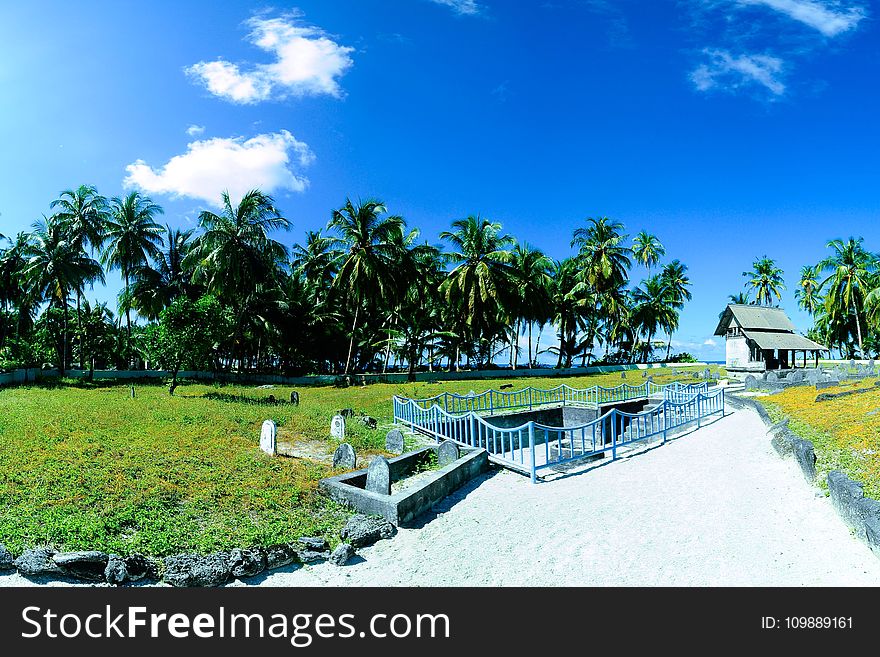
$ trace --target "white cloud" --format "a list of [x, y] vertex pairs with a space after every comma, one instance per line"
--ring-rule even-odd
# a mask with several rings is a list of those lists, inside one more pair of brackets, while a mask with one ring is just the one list
[[205, 132], [205, 127], [200, 125], [192, 124], [186, 130], [186, 134], [190, 136], [196, 136], [200, 135]]
[[714, 347], [718, 347], [718, 343], [713, 339], [710, 338], [705, 340], [702, 344], [702, 346]]
[[205, 86], [210, 93], [235, 103], [250, 104], [270, 99], [279, 99], [291, 96], [322, 95], [341, 96], [342, 92], [337, 81], [354, 63], [349, 54], [355, 49], [339, 45], [320, 29], [299, 24], [296, 15], [289, 14], [276, 18], [253, 17], [246, 23], [251, 30], [248, 36], [250, 42], [264, 51], [275, 55], [276, 60], [268, 64], [257, 64], [245, 70], [237, 64], [222, 59], [200, 62], [184, 69], [188, 75]]
[[733, 56], [729, 51], [721, 50], [704, 49], [709, 61], [698, 66], [690, 75], [691, 80], [697, 89], [705, 92], [717, 89], [728, 91], [735, 91], [745, 86], [758, 85], [763, 87], [776, 97], [785, 94], [786, 86], [780, 79], [784, 68], [784, 62], [779, 58], [767, 55], [745, 55]]
[[241, 137], [208, 139], [189, 143], [185, 153], [173, 157], [161, 167], [155, 169], [140, 159], [126, 167], [127, 175], [123, 182], [125, 188], [135, 187], [152, 194], [162, 194], [199, 199], [215, 206], [219, 206], [221, 193], [226, 189], [234, 199], [240, 199], [243, 194], [256, 187], [270, 194], [277, 190], [304, 191], [310, 182], [298, 172], [313, 162], [314, 156], [307, 144], [299, 141], [288, 131], [283, 130], [278, 133], [261, 134], [249, 139]]
[[784, 14], [791, 18], [817, 30], [827, 37], [832, 37], [855, 28], [866, 15], [864, 8], [856, 6], [843, 7], [840, 2], [824, 0], [737, 0], [739, 5], [759, 5], [764, 6]]
[[450, 8], [456, 13], [462, 15], [477, 15], [483, 12], [483, 7], [474, 0], [429, 0], [436, 4], [446, 6]]

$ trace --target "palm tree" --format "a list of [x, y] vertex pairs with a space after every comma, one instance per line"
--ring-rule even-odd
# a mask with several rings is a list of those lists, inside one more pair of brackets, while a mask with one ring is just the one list
[[155, 216], [163, 213], [162, 208], [147, 197], [135, 191], [122, 198], [114, 197], [110, 204], [111, 208], [106, 231], [107, 243], [101, 259], [109, 269], [118, 269], [122, 272], [125, 284], [121, 306], [125, 310], [126, 320], [126, 339], [127, 359], [130, 363], [131, 353], [130, 281], [135, 269], [146, 264], [149, 257], [156, 257], [163, 240], [162, 235], [163, 227], [154, 221]]
[[[593, 296], [586, 287], [577, 283], [580, 273], [579, 264], [575, 258], [569, 258], [554, 264], [548, 290], [550, 298], [552, 318], [553, 323], [556, 327], [559, 345], [556, 351], [558, 356], [556, 368], [571, 367], [572, 359], [576, 349], [577, 333], [586, 327], [588, 340], [594, 340], [598, 332], [595, 325], [598, 320], [597, 316], [590, 313], [594, 307]], [[586, 354], [593, 348], [594, 343], [585, 341], [583, 346]]]
[[822, 304], [821, 287], [818, 278], [821, 272], [820, 267], [807, 265], [802, 267], [798, 287], [795, 291], [795, 297], [798, 302], [798, 306], [807, 312], [811, 315], [815, 314], [818, 308]]
[[661, 275], [655, 275], [642, 282], [634, 291], [632, 296], [635, 307], [633, 311], [633, 323], [646, 337], [645, 343], [647, 348], [644, 354], [647, 360], [652, 350], [653, 338], [657, 331], [662, 328], [668, 329], [672, 321], [672, 315], [676, 312], [670, 302], [671, 298], [666, 279]]
[[[105, 239], [106, 224], [108, 216], [106, 199], [98, 193], [96, 187], [89, 185], [82, 185], [74, 190], [70, 189], [62, 191], [59, 197], [50, 204], [50, 208], [56, 210], [55, 216], [73, 238], [83, 249], [90, 248], [93, 253], [101, 248]], [[80, 311], [81, 305], [81, 293], [76, 291], [77, 332], [82, 332]], [[80, 352], [80, 370], [84, 367], [83, 354]]]
[[[183, 261], [183, 268], [193, 270], [193, 280], [204, 287], [227, 305], [235, 305], [238, 309], [235, 330], [238, 365], [244, 367], [246, 354], [246, 326], [249, 322], [261, 335], [266, 324], [260, 321], [283, 295], [281, 291], [282, 277], [280, 270], [287, 258], [287, 248], [269, 236], [272, 231], [290, 229], [290, 221], [282, 216], [271, 196], [255, 188], [245, 193], [237, 205], [233, 204], [228, 191], [221, 194], [221, 214], [203, 210], [199, 216], [199, 224], [204, 232], [199, 236]], [[260, 345], [251, 354], [260, 352]]]
[[633, 241], [632, 251], [635, 260], [644, 266], [650, 272], [651, 268], [657, 264], [662, 256], [664, 256], [666, 252], [665, 248], [656, 236], [643, 230], [636, 235]]
[[53, 217], [36, 223], [24, 251], [25, 263], [21, 273], [34, 297], [47, 301], [62, 311], [63, 315], [62, 339], [59, 369], [63, 377], [67, 369], [68, 351], [68, 301], [72, 292], [82, 292], [85, 285], [97, 281], [104, 281], [103, 269], [100, 264], [85, 253], [77, 239], [68, 234], [65, 224]]
[[532, 324], [545, 318], [549, 313], [550, 304], [549, 289], [551, 282], [550, 272], [554, 263], [540, 250], [523, 243], [518, 243], [513, 250], [510, 263], [516, 292], [515, 324], [512, 331], [511, 350], [511, 368], [516, 369], [516, 338], [519, 334], [518, 325], [525, 321], [528, 331], [528, 367], [532, 368]]
[[817, 265], [820, 270], [829, 272], [829, 276], [821, 283], [821, 288], [827, 288], [825, 299], [825, 308], [832, 320], [853, 317], [855, 323], [860, 355], [864, 356], [862, 332], [862, 316], [864, 312], [864, 301], [870, 290], [870, 277], [877, 267], [877, 258], [862, 247], [863, 238], [851, 238], [845, 242], [839, 239], [832, 240], [827, 246], [832, 249], [834, 253]]
[[90, 185], [82, 185], [74, 190], [69, 189], [61, 192], [60, 196], [50, 204], [50, 208], [54, 209], [56, 218], [84, 248], [89, 247], [93, 251], [101, 249], [106, 238], [106, 225], [108, 218], [107, 200], [103, 196], [99, 195], [96, 188]]
[[165, 248], [157, 251], [153, 258], [153, 265], [148, 263], [135, 268], [132, 272], [132, 277], [130, 305], [142, 316], [150, 320], [157, 320], [163, 310], [179, 297], [186, 296], [195, 301], [197, 286], [192, 283], [192, 270], [183, 264], [193, 245], [192, 237], [195, 230], [183, 230], [166, 226], [163, 241]]
[[[622, 287], [628, 281], [628, 271], [631, 266], [629, 255], [632, 251], [623, 245], [628, 236], [622, 233], [624, 225], [605, 216], [598, 219], [588, 218], [586, 227], [580, 227], [574, 231], [571, 246], [579, 248], [577, 258], [581, 269], [577, 286], [588, 288], [588, 290], [573, 290], [576, 294], [592, 296], [594, 304], [592, 312], [597, 319], [609, 313], [600, 313], [600, 306], [604, 300], [610, 309], [613, 304], [614, 291]], [[587, 344], [593, 345], [595, 338], [595, 334], [587, 336]], [[593, 322], [588, 325], [592, 331], [598, 327], [598, 322]]]
[[343, 373], [347, 375], [350, 369], [356, 330], [362, 305], [378, 298], [388, 301], [395, 297], [399, 283], [394, 276], [395, 262], [399, 252], [398, 246], [405, 223], [404, 218], [394, 215], [386, 217], [387, 209], [381, 201], [369, 200], [355, 204], [348, 198], [342, 208], [333, 211], [328, 227], [339, 235], [332, 244], [343, 250], [340, 254], [338, 272], [334, 280], [334, 287], [345, 291], [354, 307], [354, 312], [348, 353]]
[[490, 344], [501, 326], [506, 324], [513, 293], [512, 285], [513, 275], [509, 265], [512, 257], [508, 247], [514, 242], [511, 236], [500, 233], [502, 226], [498, 223], [474, 215], [452, 222], [453, 230], [440, 232], [440, 238], [449, 241], [454, 250], [447, 256], [450, 262], [456, 265], [441, 285], [440, 292], [444, 299], [464, 317], [464, 323], [477, 343], [486, 363], [492, 358]]
[[783, 270], [777, 267], [775, 261], [765, 256], [756, 259], [753, 263], [751, 271], [743, 272], [743, 276], [749, 279], [747, 283], [748, 288], [755, 291], [755, 300], [758, 305], [772, 305], [774, 295], [777, 301], [781, 301], [781, 291], [785, 289], [783, 275]]
[[672, 336], [674, 331], [678, 329], [680, 311], [684, 306], [685, 301], [691, 300], [692, 295], [689, 289], [691, 283], [687, 273], [687, 266], [675, 259], [663, 268], [661, 275], [667, 294], [667, 303], [673, 311], [667, 318], [667, 326], [668, 338], [666, 360], [670, 359]]
[[305, 244], [293, 244], [290, 266], [292, 271], [303, 279], [312, 297], [319, 302], [325, 300], [326, 294], [331, 287], [336, 271], [335, 267], [338, 255], [333, 249], [334, 238], [324, 236], [321, 230], [316, 231], [307, 231]]

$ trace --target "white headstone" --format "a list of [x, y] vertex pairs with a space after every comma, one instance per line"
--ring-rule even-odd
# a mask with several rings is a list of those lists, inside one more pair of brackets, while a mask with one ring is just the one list
[[275, 456], [277, 452], [277, 442], [276, 444], [277, 428], [275, 422], [272, 420], [265, 420], [262, 425], [260, 439], [260, 448], [264, 453]]
[[345, 440], [345, 418], [341, 415], [335, 415], [332, 419], [330, 429], [331, 437], [341, 440]]

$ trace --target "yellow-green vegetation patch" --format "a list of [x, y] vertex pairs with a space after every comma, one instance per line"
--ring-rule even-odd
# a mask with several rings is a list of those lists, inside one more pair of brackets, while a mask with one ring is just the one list
[[[392, 417], [392, 396], [429, 397], [445, 391], [463, 394], [511, 384], [513, 391], [529, 386], [551, 388], [564, 383], [580, 388], [643, 383], [640, 371], [629, 371], [623, 381], [619, 372], [583, 377], [457, 381], [438, 384], [380, 384], [350, 388], [277, 386], [269, 390], [250, 386], [182, 384], [172, 398], [160, 383], [133, 383], [137, 394], [132, 399], [128, 383], [67, 383], [0, 388], [0, 542], [16, 553], [28, 547], [47, 544], [63, 550], [93, 549], [128, 554], [162, 555], [192, 551], [205, 553], [223, 549], [293, 542], [302, 535], [325, 535], [332, 543], [348, 514], [318, 490], [318, 481], [332, 472], [327, 464], [306, 459], [270, 457], [259, 451], [260, 426], [265, 419], [275, 420], [282, 440], [327, 441], [328, 454], [336, 444], [329, 436], [330, 418], [344, 407], [377, 418], [378, 429], [368, 429], [354, 418], [347, 422], [347, 439], [361, 455], [381, 452]], [[655, 382], [692, 381], [669, 370], [651, 370]], [[300, 392], [300, 406], [285, 403], [295, 388]], [[270, 394], [281, 403], [269, 403]]]
[[[836, 469], [843, 470], [852, 478], [865, 484], [865, 494], [880, 500], [880, 388], [874, 388], [875, 378], [870, 378], [848, 385], [842, 390], [851, 390], [855, 388], [873, 388], [870, 392], [816, 402], [817, 392], [813, 386], [792, 387], [766, 398], [760, 398], [774, 421], [790, 415], [790, 428], [800, 436], [813, 442], [817, 458], [817, 473], [822, 486], [826, 487], [826, 478], [828, 471]], [[835, 392], [836, 388], [827, 388], [821, 392]]]

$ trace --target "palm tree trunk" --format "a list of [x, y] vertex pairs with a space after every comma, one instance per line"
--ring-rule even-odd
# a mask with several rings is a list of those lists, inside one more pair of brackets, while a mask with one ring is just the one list
[[355, 311], [353, 323], [349, 349], [347, 358], [344, 370], [344, 374], [347, 375], [349, 371], [353, 349], [353, 345], [358, 318], [359, 310], [359, 304], [358, 304]]
[[668, 336], [668, 340], [666, 357], [666, 361], [668, 361], [670, 357], [671, 345], [672, 335], [672, 331], [669, 331]]
[[68, 349], [68, 315], [67, 300], [66, 297], [63, 301], [63, 324], [62, 347], [61, 367], [60, 372], [62, 378], [66, 372], [66, 368]]
[[76, 296], [77, 304], [76, 308], [77, 316], [77, 327], [79, 342], [79, 351], [78, 355], [79, 359], [79, 369], [82, 370], [85, 368], [82, 341], [83, 337], [82, 328], [81, 305], [81, 295], [79, 290], [76, 290]]
[[131, 342], [131, 325], [130, 310], [129, 287], [129, 273], [127, 268], [125, 273], [126, 317], [126, 331], [127, 335], [126, 348], [126, 356], [129, 369], [132, 367]]
[[560, 321], [559, 336], [559, 351], [556, 369], [562, 369], [564, 346], [565, 348], [565, 321], [563, 317]]
[[530, 320], [528, 323], [528, 366], [531, 370], [533, 366], [532, 349], [532, 323]]
[[858, 309], [857, 305], [854, 299], [853, 305], [855, 312], [855, 318], [857, 330], [857, 334], [859, 349], [860, 358], [864, 359], [864, 353], [862, 337], [861, 327], [859, 319]]
[[518, 320], [515, 320], [512, 329], [510, 349], [511, 351], [510, 355], [510, 359], [511, 371], [514, 371], [516, 369], [517, 351], [517, 341], [519, 328], [518, 324], [519, 324]]

